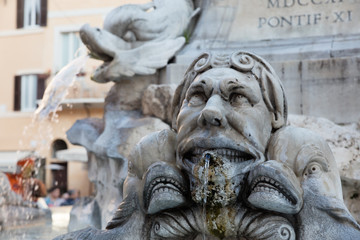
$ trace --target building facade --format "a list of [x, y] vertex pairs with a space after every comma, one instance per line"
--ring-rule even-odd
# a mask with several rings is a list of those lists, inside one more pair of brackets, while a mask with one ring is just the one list
[[68, 89], [67, 97], [60, 104], [61, 110], [42, 121], [35, 121], [33, 115], [43, 96], [46, 88], [57, 73], [77, 55], [86, 54], [87, 50], [81, 42], [78, 33], [81, 26], [86, 23], [101, 27], [105, 16], [110, 10], [121, 4], [146, 2], [147, 1], [85, 0], [72, 1], [68, 0], [0, 0], [0, 78], [2, 83], [0, 98], [0, 170], [10, 172], [16, 171], [16, 161], [30, 155], [35, 155], [39, 160], [39, 177], [45, 181], [47, 188], [57, 184], [64, 191], [71, 189], [79, 189], [83, 196], [91, 194], [92, 189], [87, 177], [87, 157], [85, 149], [70, 144], [66, 138], [66, 132], [74, 123], [78, 119], [90, 117], [101, 118], [103, 114], [103, 106], [104, 98], [113, 83], [97, 84], [90, 80], [91, 73], [101, 62], [94, 60], [89, 60], [76, 77], [74, 84]]

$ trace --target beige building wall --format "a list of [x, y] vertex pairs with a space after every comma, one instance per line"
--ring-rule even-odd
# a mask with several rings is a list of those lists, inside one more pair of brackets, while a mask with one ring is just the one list
[[79, 162], [73, 161], [75, 162], [69, 162], [68, 169], [68, 177], [67, 175], [68, 183], [68, 189], [76, 189], [80, 191], [80, 195], [83, 196], [89, 196], [93, 189], [93, 188], [92, 184], [88, 181], [87, 182], [79, 181], [79, 179], [85, 179], [88, 177], [87, 174], [87, 163]]
[[[66, 50], [61, 48], [61, 33], [68, 32], [77, 32], [83, 24], [88, 23], [93, 26], [101, 27], [106, 13], [120, 4], [135, 3], [144, 3], [149, 1], [87, 0], [48, 0], [47, 26], [16, 29], [16, 17], [17, 5], [15, 0], [0, 1], [0, 77], [1, 81], [0, 96], [0, 157], [2, 152], [31, 151], [36, 151], [46, 158], [46, 165], [58, 161], [51, 156], [51, 144], [58, 139], [64, 140], [70, 148], [74, 147], [67, 141], [65, 132], [79, 119], [90, 117], [102, 118], [103, 113], [102, 104], [91, 105], [87, 111], [80, 102], [72, 108], [67, 108], [63, 105], [66, 109], [57, 113], [56, 121], [33, 122], [33, 112], [14, 111], [14, 88], [16, 75], [31, 74], [48, 74], [49, 77], [46, 82], [48, 84], [60, 69], [59, 64], [60, 54]], [[101, 103], [113, 83], [99, 84], [93, 82], [89, 79], [92, 71], [101, 63], [95, 60], [89, 60], [83, 70], [85, 76], [78, 79], [70, 89], [67, 101], [72, 102], [72, 99], [91, 99]], [[68, 188], [91, 189], [86, 176], [87, 171], [83, 163], [68, 163]], [[46, 184], [49, 188], [52, 183], [50, 170], [46, 170]], [[84, 179], [82, 186], [80, 183], [79, 179]], [[84, 195], [91, 194], [89, 189]]]

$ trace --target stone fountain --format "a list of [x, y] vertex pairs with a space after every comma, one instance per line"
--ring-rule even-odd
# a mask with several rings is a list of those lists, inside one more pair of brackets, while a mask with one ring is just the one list
[[81, 31], [81, 37], [93, 56], [105, 62], [94, 72], [93, 79], [98, 82], [116, 82], [106, 98], [104, 118], [78, 120], [68, 132], [70, 142], [86, 147], [89, 157], [89, 176], [97, 188], [97, 195], [88, 205], [92, 206], [93, 211], [80, 211], [85, 206], [79, 205], [74, 208], [71, 226], [81, 227], [92, 226], [61, 236], [55, 239], [303, 239], [360, 239], [360, 227], [344, 204], [340, 175], [333, 155], [326, 141], [309, 130], [287, 125], [288, 105], [283, 85], [272, 66], [260, 56], [246, 51], [225, 49], [201, 53], [190, 62], [172, 97], [173, 85], [160, 85], [173, 76], [163, 69], [185, 44], [185, 36], [195, 24], [201, 3], [187, 0], [164, 0], [142, 5], [127, 5], [114, 9], [105, 20], [103, 29], [95, 28], [85, 24]]

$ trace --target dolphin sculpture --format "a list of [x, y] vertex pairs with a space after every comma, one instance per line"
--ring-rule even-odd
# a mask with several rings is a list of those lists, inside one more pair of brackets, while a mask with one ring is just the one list
[[308, 130], [294, 127], [285, 127], [277, 132], [273, 137], [269, 145], [268, 158], [277, 160], [292, 169], [301, 185], [303, 192], [303, 206], [296, 216], [299, 227], [298, 235], [299, 239], [305, 240], [316, 239], [360, 239], [360, 228], [359, 226], [346, 207], [343, 200], [340, 177], [334, 157], [326, 141]]
[[146, 4], [132, 4], [124, 5], [114, 9], [106, 16], [103, 29], [92, 27], [86, 23], [80, 30], [80, 36], [82, 41], [89, 50], [92, 57], [103, 61], [103, 64], [96, 69], [92, 76], [93, 81], [102, 83], [112, 81], [119, 81], [124, 78], [134, 76], [135, 74], [144, 75], [154, 74], [156, 70], [167, 65], [169, 59], [173, 57], [178, 50], [184, 45], [186, 40], [184, 35], [192, 17], [198, 13], [199, 9], [194, 10], [193, 4], [191, 0], [156, 0]]

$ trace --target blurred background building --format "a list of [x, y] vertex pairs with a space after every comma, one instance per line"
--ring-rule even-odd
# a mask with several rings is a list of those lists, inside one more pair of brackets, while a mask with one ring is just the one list
[[92, 188], [87, 176], [87, 157], [85, 149], [70, 144], [66, 138], [66, 132], [74, 123], [78, 119], [92, 117], [101, 118], [103, 114], [104, 97], [112, 84], [97, 84], [90, 80], [91, 73], [100, 62], [93, 60], [89, 60], [70, 89], [66, 98], [61, 104], [62, 111], [57, 112], [57, 116], [51, 117], [45, 121], [33, 122], [33, 114], [43, 96], [45, 89], [57, 72], [72, 60], [80, 47], [79, 54], [86, 54], [86, 49], [82, 48], [82, 43], [79, 37], [79, 29], [85, 23], [101, 27], [105, 16], [110, 10], [117, 6], [128, 2], [137, 3], [145, 1], [126, 1], [106, 0], [75, 0], [0, 0], [0, 77], [1, 81], [0, 100], [0, 170], [6, 172], [16, 172], [16, 162], [30, 155], [37, 157], [38, 177], [45, 182], [47, 189], [56, 184], [63, 191], [70, 189], [79, 189], [83, 197], [91, 194]]

